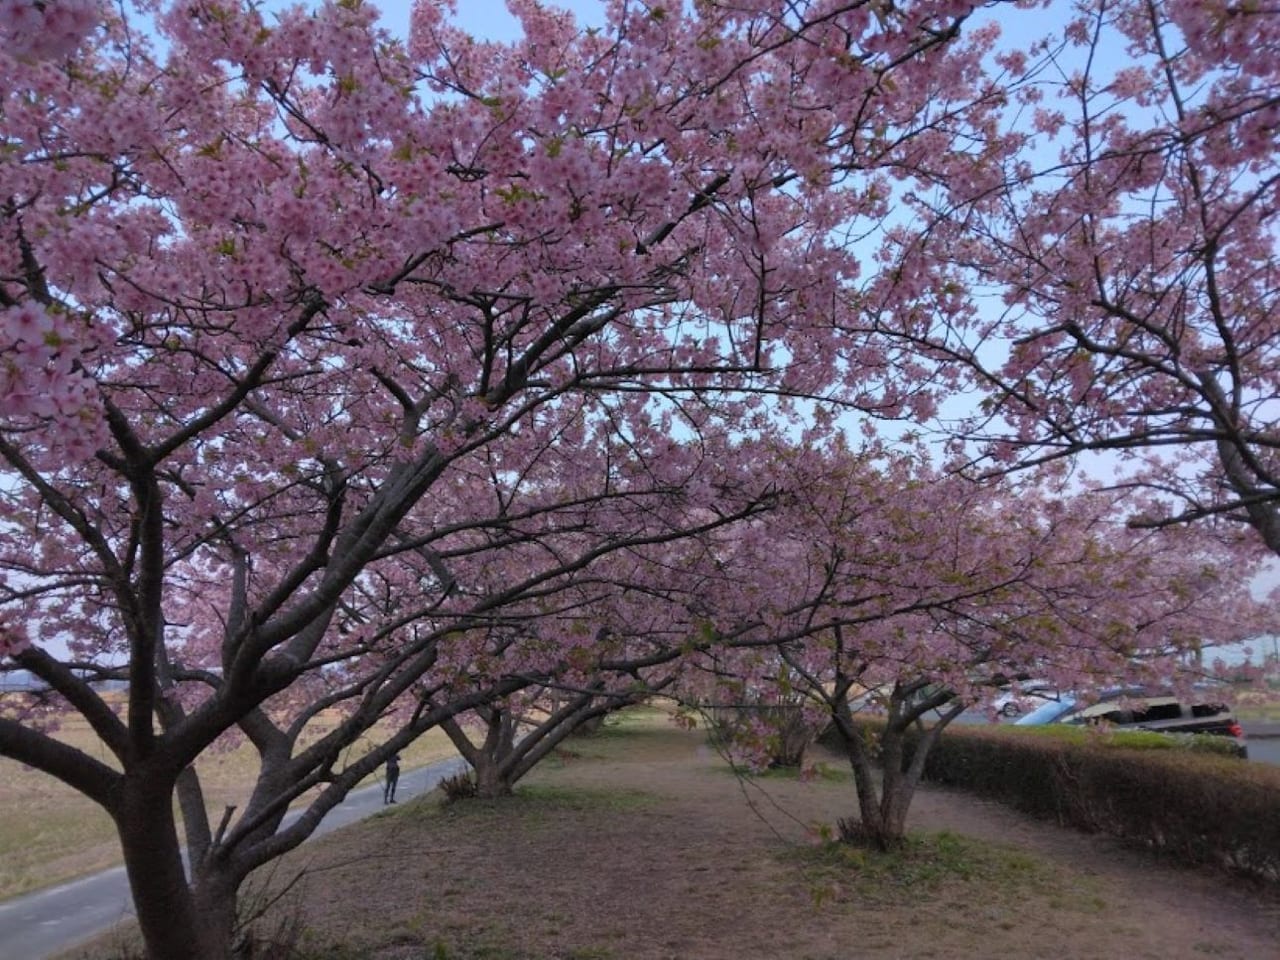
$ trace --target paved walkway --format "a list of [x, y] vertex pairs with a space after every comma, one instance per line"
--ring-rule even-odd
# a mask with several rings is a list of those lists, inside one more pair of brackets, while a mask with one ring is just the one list
[[1249, 722], [1242, 725], [1248, 738], [1280, 738], [1280, 723], [1276, 722]]
[[[121, 866], [59, 886], [34, 892], [0, 904], [0, 960], [38, 960], [67, 949], [132, 915], [132, 903], [125, 871]], [[350, 793], [341, 804], [329, 812], [312, 835], [317, 836], [366, 817], [382, 808], [382, 784], [377, 784]], [[406, 771], [401, 777], [397, 792], [402, 799], [432, 789], [441, 779], [459, 772], [466, 764], [460, 759], [452, 759]]]

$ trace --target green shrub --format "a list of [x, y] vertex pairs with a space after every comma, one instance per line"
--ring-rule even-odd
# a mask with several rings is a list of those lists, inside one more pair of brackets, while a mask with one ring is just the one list
[[[1206, 736], [1188, 738], [1141, 732], [1103, 733], [1077, 728], [1051, 727], [1029, 729], [949, 728], [927, 757], [924, 777], [931, 782], [961, 788], [1078, 829], [1103, 833], [1148, 847], [1186, 863], [1220, 866], [1272, 882], [1280, 882], [1280, 770], [1220, 755], [1228, 740]], [[918, 737], [912, 734], [907, 747], [909, 754]]]
[[720, 749], [730, 754], [741, 754], [770, 768], [800, 768], [809, 745], [815, 742], [818, 731], [799, 703], [745, 703], [732, 707], [720, 707], [707, 711], [712, 740]]

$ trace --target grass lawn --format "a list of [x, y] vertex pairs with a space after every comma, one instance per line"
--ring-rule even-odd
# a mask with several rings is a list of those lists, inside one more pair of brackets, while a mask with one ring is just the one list
[[[444, 804], [431, 794], [319, 839], [287, 856], [259, 886], [276, 889], [294, 884], [258, 929], [291, 941], [290, 960], [921, 960], [1052, 955], [1057, 960], [1121, 956], [1135, 960], [1249, 960], [1280, 955], [1280, 896], [1213, 874], [1192, 872], [1102, 839], [1066, 831], [959, 793], [924, 787], [912, 807], [912, 837], [904, 852], [886, 855], [824, 841], [830, 825], [853, 810], [852, 786], [832, 761], [833, 774], [804, 781], [776, 774], [753, 780], [731, 776], [699, 731], [678, 730], [656, 711], [634, 711], [600, 735], [571, 741], [571, 748], [539, 768], [511, 799]], [[119, 955], [120, 933], [67, 958], [100, 960]]]

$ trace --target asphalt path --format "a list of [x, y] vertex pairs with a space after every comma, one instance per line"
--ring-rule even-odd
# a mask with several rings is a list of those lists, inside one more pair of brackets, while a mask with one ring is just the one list
[[1266, 737], [1256, 735], [1249, 737], [1248, 748], [1250, 761], [1273, 765], [1280, 765], [1280, 737], [1270, 736]]
[[[124, 867], [117, 867], [63, 885], [34, 892], [0, 904], [0, 960], [38, 960], [67, 949], [132, 915], [132, 902]], [[383, 808], [382, 787], [380, 782], [351, 793], [322, 820], [312, 836], [320, 835], [364, 818]], [[434, 788], [440, 780], [465, 768], [465, 762], [457, 758], [402, 772], [397, 791], [398, 798], [405, 799]], [[285, 820], [289, 823], [300, 814], [294, 811]]]

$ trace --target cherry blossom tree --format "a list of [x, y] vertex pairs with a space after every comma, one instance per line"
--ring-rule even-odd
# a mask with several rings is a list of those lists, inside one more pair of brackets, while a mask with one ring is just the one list
[[903, 201], [913, 214], [886, 251], [885, 302], [902, 303], [894, 283], [932, 282], [917, 289], [917, 307], [884, 319], [925, 354], [968, 369], [987, 400], [959, 431], [989, 457], [985, 469], [1032, 465], [1089, 451], [1112, 451], [1107, 465], [1155, 493], [1137, 520], [1157, 524], [1218, 517], [1246, 524], [1272, 553], [1280, 552], [1280, 490], [1275, 452], [1280, 435], [1276, 217], [1280, 179], [1280, 14], [1262, 4], [1186, 0], [1092, 0], [1065, 5], [1057, 32], [1005, 51], [997, 61], [1008, 109], [969, 155], [972, 177], [913, 181], [917, 189]]
[[[836, 295], [861, 267], [841, 235], [886, 214], [876, 171], [913, 163], [918, 139], [944, 137], [956, 118], [939, 104], [982, 99], [980, 64], [995, 31], [960, 32], [970, 6], [939, 0], [884, 6], [835, 2], [662, 5], [609, 2], [605, 30], [579, 31], [571, 17], [527, 0], [509, 3], [525, 34], [513, 44], [481, 43], [451, 27], [445, 3], [419, 0], [407, 47], [381, 30], [369, 4], [343, 0], [269, 14], [252, 2], [5, 0], [0, 68], [0, 348], [3, 529], [0, 652], [88, 722], [110, 763], [58, 741], [30, 717], [0, 716], [0, 752], [71, 784], [113, 815], [149, 956], [224, 960], [231, 952], [236, 889], [247, 872], [299, 844], [351, 786], [425, 729], [565, 670], [575, 646], [521, 642], [490, 651], [472, 646], [496, 623], [525, 615], [612, 552], [708, 532], [754, 513], [771, 493], [751, 477], [748, 437], [806, 409], [797, 400], [894, 416], [927, 409], [931, 395], [886, 343], [847, 333], [857, 308]], [[262, 761], [246, 807], [209, 822], [191, 762], [232, 732], [249, 739]], [[344, 767], [341, 749], [387, 716], [401, 725], [379, 748]], [[123, 679], [128, 695], [119, 710], [90, 681]], [[193, 871], [185, 876], [172, 803], [179, 799]], [[285, 827], [286, 806], [315, 789], [300, 818]], [[314, 740], [304, 735], [328, 709], [340, 718]], [[498, 585], [485, 575], [490, 559], [511, 579]]]
[[[486, 702], [467, 713], [447, 718], [439, 724], [471, 768], [450, 790], [452, 796], [472, 795], [488, 799], [509, 795], [518, 782], [573, 734], [595, 728], [607, 715], [668, 689], [679, 675], [681, 658], [693, 648], [694, 623], [688, 611], [697, 602], [687, 574], [705, 539], [733, 519], [697, 512], [674, 523], [681, 537], [654, 537], [654, 543], [631, 537], [624, 548], [594, 559], [590, 566], [537, 592], [532, 601], [501, 608], [474, 639], [462, 661], [471, 664], [488, 659], [501, 664], [507, 676], [525, 677], [530, 685], [511, 695]], [[514, 579], [506, 564], [522, 572], [534, 565], [516, 552], [506, 550], [495, 556], [486, 555], [486, 575], [504, 585]], [[590, 524], [583, 548], [593, 549], [602, 528]], [[773, 495], [760, 503], [761, 510], [771, 507]], [[715, 506], [722, 511], [727, 501], [720, 495]], [[745, 519], [755, 505], [751, 505], [739, 515]]]
[[[485, 703], [463, 718], [452, 717], [439, 724], [470, 768], [448, 792], [455, 799], [465, 796], [493, 799], [512, 794], [515, 785], [574, 734], [598, 729], [597, 723], [608, 715], [637, 704], [668, 686], [674, 677], [674, 671], [661, 678], [644, 681], [633, 680], [625, 670], [626, 662], [614, 659], [615, 668], [586, 687], [572, 686], [556, 678], [550, 684], [527, 688], [522, 693]], [[678, 647], [667, 652], [672, 661], [680, 655]]]
[[[457, 792], [491, 798], [511, 793], [515, 785], [569, 736], [598, 725], [608, 714], [655, 696], [670, 697], [689, 667], [687, 656], [723, 642], [706, 631], [708, 585], [721, 576], [714, 559], [723, 532], [772, 510], [786, 494], [777, 484], [792, 480], [775, 471], [774, 459], [787, 442], [737, 444], [734, 458], [771, 492], [755, 510], [749, 505], [735, 518], [719, 517], [726, 504], [723, 493], [716, 497], [715, 510], [696, 509], [675, 525], [688, 534], [646, 543], [633, 542], [598, 559], [569, 583], [557, 584], [554, 595], [540, 595], [537, 605], [523, 605], [518, 618], [505, 614], [483, 642], [485, 650], [510, 645], [511, 633], [570, 637], [570, 642], [537, 640], [533, 646], [552, 647], [559, 659], [555, 664], [539, 663], [525, 668], [527, 677], [550, 677], [511, 695], [440, 723], [471, 769], [467, 784], [457, 783]], [[758, 637], [744, 637], [742, 644], [760, 643]], [[529, 565], [516, 558], [519, 569]]]
[[[846, 450], [812, 456], [787, 467], [805, 478], [779, 484], [795, 493], [778, 509], [719, 535], [726, 583], [714, 631], [742, 646], [752, 636], [775, 640], [749, 649], [714, 647], [708, 654], [712, 701], [808, 705], [810, 717], [830, 724], [854, 772], [859, 816], [846, 822], [848, 836], [885, 848], [903, 841], [908, 810], [930, 749], [961, 711], [991, 700], [999, 684], [1016, 677], [1041, 676], [1060, 688], [1087, 691], [1126, 681], [1188, 686], [1207, 674], [1193, 656], [1203, 644], [1245, 639], [1273, 628], [1274, 614], [1248, 594], [1249, 565], [1203, 530], [1139, 531], [1126, 527], [1120, 495], [1096, 491], [1072, 493], [1066, 486], [976, 482], [934, 468], [921, 456], [871, 447], [856, 455]], [[769, 747], [780, 731], [750, 713], [738, 748]], [[853, 715], [868, 703], [883, 708], [883, 728], [873, 744]], [[917, 748], [908, 756], [904, 735], [927, 716]], [[728, 596], [753, 596], [752, 615], [742, 620], [742, 607]]]

